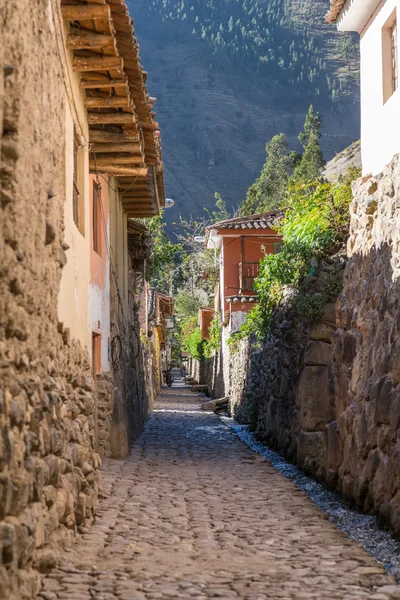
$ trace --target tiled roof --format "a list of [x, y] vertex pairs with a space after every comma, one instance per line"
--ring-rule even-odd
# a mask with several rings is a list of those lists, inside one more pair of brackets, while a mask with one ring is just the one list
[[331, 24], [334, 24], [337, 20], [346, 3], [347, 0], [331, 0], [330, 5], [330, 9], [328, 12], [325, 17], [327, 22]]
[[232, 296], [228, 296], [224, 299], [226, 300], [228, 304], [233, 303], [239, 303], [237, 302], [244, 303], [253, 303], [257, 302], [257, 296], [253, 295], [241, 295], [237, 294], [237, 295]]
[[207, 227], [206, 230], [217, 229], [274, 229], [284, 215], [284, 212], [280, 210], [273, 211], [230, 219], [218, 222]]
[[[67, 26], [66, 45], [72, 52], [72, 69], [79, 74], [81, 88], [84, 92], [89, 132], [88, 148], [90, 173], [103, 173], [117, 177], [120, 197], [128, 217], [145, 218], [158, 214], [165, 204], [164, 175], [159, 130], [154, 111], [155, 98], [149, 96], [146, 85], [147, 75], [141, 64], [138, 45], [133, 25], [125, 0], [61, 0], [62, 17]], [[83, 131], [78, 131], [79, 136], [83, 138]]]

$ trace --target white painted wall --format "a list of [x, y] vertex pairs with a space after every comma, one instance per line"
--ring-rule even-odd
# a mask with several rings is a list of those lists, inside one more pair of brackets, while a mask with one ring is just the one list
[[[400, 12], [400, 0], [387, 0], [381, 4], [361, 38], [361, 145], [363, 174], [378, 174], [390, 161], [395, 154], [400, 153], [400, 90], [399, 87], [384, 105], [383, 99], [382, 74], [382, 29], [393, 11], [397, 6], [397, 17], [399, 26]], [[400, 61], [400, 54], [397, 59]]]
[[[400, 153], [400, 88], [384, 104], [383, 92], [382, 43], [382, 30], [393, 11], [397, 8], [397, 23], [400, 24], [400, 0], [383, 0], [375, 9], [368, 21], [361, 19], [364, 2], [360, 1], [352, 3], [354, 13], [358, 13], [359, 21], [355, 20], [355, 14], [352, 22], [346, 12], [338, 25], [340, 30], [349, 30], [355, 28], [361, 35], [360, 47], [361, 57], [361, 147], [363, 175], [371, 174], [376, 175], [389, 163], [394, 155]], [[400, 43], [400, 30], [397, 38]], [[400, 61], [400, 52], [397, 60]]]
[[[91, 344], [88, 323], [88, 299], [90, 275], [90, 227], [89, 204], [89, 157], [87, 149], [82, 150], [82, 180], [81, 192], [84, 197], [84, 236], [78, 229], [73, 218], [73, 167], [74, 145], [74, 118], [78, 120], [84, 136], [88, 141], [88, 127], [83, 94], [79, 84], [79, 75], [72, 70], [72, 53], [68, 51], [67, 58], [72, 88], [73, 102], [68, 99], [66, 103], [65, 175], [66, 179], [66, 195], [64, 209], [64, 239], [70, 248], [66, 251], [67, 263], [63, 268], [58, 299], [58, 317], [65, 327], [70, 329], [71, 339], [78, 339], [90, 352]], [[71, 115], [73, 110], [76, 116]]]

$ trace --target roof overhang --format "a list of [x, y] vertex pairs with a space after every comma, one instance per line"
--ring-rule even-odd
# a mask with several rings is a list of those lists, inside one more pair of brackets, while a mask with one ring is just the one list
[[354, 31], [360, 33], [368, 22], [379, 5], [382, 0], [347, 0], [338, 13], [333, 7], [327, 16], [328, 22], [336, 22], [337, 28], [341, 31]]
[[218, 233], [218, 229], [212, 228], [206, 230], [206, 237], [205, 244], [206, 248], [210, 249], [221, 248], [223, 236], [219, 235]]
[[147, 76], [140, 62], [139, 49], [131, 18], [125, 0], [88, 0], [78, 3], [74, 0], [61, 0], [61, 12], [65, 25], [65, 45], [72, 53], [72, 70], [78, 74], [83, 95], [89, 129], [88, 149], [89, 153], [89, 169], [92, 174], [102, 174], [117, 177], [120, 195], [129, 218], [150, 217], [159, 213], [165, 202], [162, 155], [159, 132], [154, 110], [155, 99], [148, 95], [146, 84]]

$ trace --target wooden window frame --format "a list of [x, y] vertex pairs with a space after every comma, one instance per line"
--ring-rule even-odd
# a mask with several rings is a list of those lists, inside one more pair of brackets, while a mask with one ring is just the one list
[[101, 333], [94, 331], [92, 331], [92, 372], [94, 377], [97, 375], [102, 373], [101, 362]]
[[101, 185], [94, 181], [93, 182], [93, 188], [92, 193], [93, 197], [92, 202], [92, 222], [93, 244], [93, 249], [98, 255], [102, 256], [102, 208], [101, 204], [102, 200], [101, 195]]
[[382, 29], [382, 77], [383, 103], [385, 104], [397, 90], [399, 86], [398, 74], [399, 70], [399, 59], [398, 32], [397, 11], [395, 8]]
[[74, 126], [73, 147], [73, 175], [72, 182], [73, 220], [80, 233], [84, 236], [85, 234], [85, 211], [84, 196], [85, 184], [83, 174], [83, 161], [84, 159], [83, 150], [79, 145], [77, 133]]

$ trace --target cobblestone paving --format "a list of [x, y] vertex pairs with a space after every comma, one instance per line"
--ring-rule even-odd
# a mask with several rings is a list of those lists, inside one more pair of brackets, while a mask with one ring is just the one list
[[267, 461], [247, 448], [216, 416], [198, 411], [200, 400], [184, 387], [165, 390], [141, 437], [127, 460], [106, 462], [103, 476], [105, 496], [95, 524], [65, 557], [65, 561], [45, 579], [41, 598], [47, 600], [112, 600], [203, 599], [215, 598], [253, 600], [276, 599], [358, 599], [383, 600], [400, 597], [400, 589], [392, 578], [360, 547], [335, 528], [301, 490], [271, 467]]

